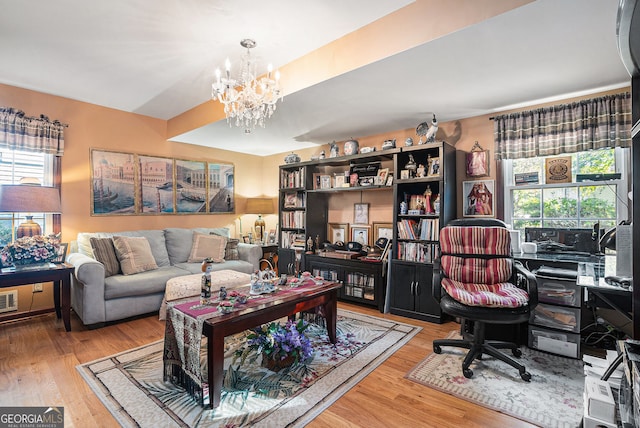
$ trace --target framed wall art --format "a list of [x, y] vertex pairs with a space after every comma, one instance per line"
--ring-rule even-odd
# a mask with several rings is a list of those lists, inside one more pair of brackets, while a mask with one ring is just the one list
[[470, 152], [466, 154], [466, 175], [469, 177], [484, 177], [489, 176], [489, 151], [482, 148], [477, 141], [476, 141]]
[[183, 160], [176, 160], [176, 204], [178, 213], [206, 213], [207, 190], [206, 185], [206, 162]]
[[136, 193], [135, 189], [136, 173], [135, 154], [122, 153], [91, 149], [91, 181], [92, 185], [91, 192], [91, 215], [130, 215], [136, 213]]
[[208, 197], [207, 212], [212, 213], [235, 213], [234, 183], [234, 167], [232, 164], [214, 163], [207, 163]]
[[379, 223], [373, 222], [373, 242], [376, 242], [380, 238], [386, 238], [390, 240], [393, 238], [393, 223]]
[[475, 181], [463, 181], [463, 201], [464, 211], [463, 213], [465, 217], [495, 217], [495, 207], [495, 185], [494, 180], [479, 180]]
[[173, 159], [160, 157], [142, 156], [138, 156], [138, 178], [140, 185], [140, 207], [141, 213], [151, 213], [158, 214], [175, 212], [174, 203], [174, 189], [175, 187], [173, 165]]
[[354, 206], [354, 223], [363, 224], [369, 224], [369, 203], [355, 203]]

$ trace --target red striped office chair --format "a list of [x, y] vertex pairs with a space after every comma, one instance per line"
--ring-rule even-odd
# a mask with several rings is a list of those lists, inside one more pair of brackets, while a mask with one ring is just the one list
[[[444, 345], [469, 349], [462, 364], [463, 373], [468, 379], [474, 375], [469, 367], [475, 359], [480, 359], [484, 353], [492, 356], [518, 369], [522, 379], [528, 381], [532, 378], [523, 365], [498, 349], [510, 349], [515, 357], [521, 357], [521, 351], [515, 343], [485, 340], [485, 324], [514, 324], [526, 322], [529, 318], [530, 310], [538, 304], [536, 277], [512, 257], [510, 235], [503, 221], [493, 219], [459, 219], [451, 222], [440, 231], [440, 257], [434, 262], [433, 293], [443, 312], [460, 319], [462, 339], [440, 339], [433, 342], [434, 352], [440, 354]], [[473, 333], [468, 332], [472, 329], [467, 324], [473, 322]]]

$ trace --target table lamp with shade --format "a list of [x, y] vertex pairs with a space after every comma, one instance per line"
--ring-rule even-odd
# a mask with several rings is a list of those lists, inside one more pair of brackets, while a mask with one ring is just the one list
[[0, 185], [0, 212], [23, 213], [27, 213], [25, 222], [20, 224], [16, 231], [16, 237], [33, 236], [41, 235], [42, 231], [40, 225], [34, 221], [32, 213], [61, 213], [61, 202], [59, 189], [47, 186], [41, 186], [37, 180], [29, 179], [23, 179], [20, 184]]
[[265, 197], [247, 198], [246, 208], [245, 210], [247, 214], [257, 214], [258, 216], [254, 224], [256, 235], [256, 239], [262, 243], [265, 243], [264, 234], [264, 230], [266, 225], [264, 220], [262, 217], [263, 214], [272, 214], [274, 210], [273, 198]]

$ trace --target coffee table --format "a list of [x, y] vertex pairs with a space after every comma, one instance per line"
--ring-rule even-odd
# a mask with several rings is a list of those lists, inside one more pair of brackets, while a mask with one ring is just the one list
[[[331, 343], [336, 343], [337, 297], [337, 292], [342, 283], [324, 281], [319, 284], [302, 285], [296, 288], [282, 287], [277, 292], [249, 300], [246, 305], [242, 305], [229, 314], [221, 314], [213, 306], [207, 311], [197, 309], [197, 301], [169, 305], [169, 315], [167, 319], [167, 331], [171, 332], [165, 335], [165, 377], [167, 373], [167, 363], [172, 364], [168, 360], [176, 351], [166, 352], [173, 344], [169, 343], [171, 334], [183, 334], [185, 329], [202, 328], [202, 332], [190, 331], [191, 337], [202, 335], [207, 337], [207, 352], [208, 374], [206, 383], [202, 382], [203, 403], [213, 408], [219, 406], [224, 375], [224, 340], [226, 336], [232, 335], [274, 320], [318, 307], [322, 307], [326, 321], [327, 331]], [[191, 371], [192, 380], [193, 370], [199, 370], [199, 364], [192, 361], [181, 361], [182, 369]], [[172, 315], [172, 311], [180, 311], [177, 315], [185, 321], [181, 326], [171, 325], [176, 317]], [[199, 348], [199, 342], [190, 344], [194, 350]], [[248, 286], [242, 290], [248, 291]]]

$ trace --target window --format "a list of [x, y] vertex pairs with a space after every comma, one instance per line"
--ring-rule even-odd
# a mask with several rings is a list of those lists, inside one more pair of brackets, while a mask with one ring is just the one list
[[[629, 201], [628, 196], [629, 189], [628, 176], [630, 157], [630, 149], [610, 148], [568, 154], [562, 156], [571, 156], [571, 183], [555, 184], [545, 184], [545, 157], [536, 157], [502, 161], [505, 180], [505, 222], [512, 225], [513, 229], [520, 230], [523, 237], [525, 227], [553, 227], [592, 228], [597, 221], [602, 229], [616, 225], [619, 221], [629, 219]], [[576, 174], [606, 174], [621, 173], [621, 180], [595, 181], [576, 182]], [[515, 174], [538, 173], [538, 183], [515, 185]]]
[[[18, 184], [22, 178], [29, 177], [34, 177], [43, 185], [52, 185], [53, 181], [53, 164], [54, 156], [40, 153], [0, 149], [0, 184]], [[33, 215], [33, 220], [42, 226], [43, 235], [53, 233], [52, 220], [52, 215], [46, 215], [42, 213], [0, 213], [0, 246], [3, 246], [13, 241], [14, 232], [18, 225], [26, 220], [26, 214]]]

